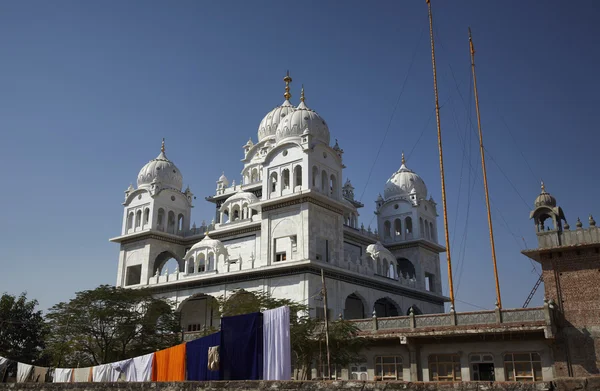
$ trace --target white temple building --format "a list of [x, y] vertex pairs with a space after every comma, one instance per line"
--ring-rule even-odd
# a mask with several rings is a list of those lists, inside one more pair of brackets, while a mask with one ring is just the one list
[[[159, 155], [140, 169], [135, 189], [132, 185], [126, 190], [121, 235], [110, 240], [121, 244], [116, 286], [132, 288], [147, 287], [158, 295], [172, 299], [180, 310], [183, 329], [190, 332], [218, 325], [214, 297], [227, 297], [238, 290], [267, 292], [277, 298], [286, 298], [310, 305], [312, 316], [323, 317], [321, 269], [326, 277], [330, 318], [342, 316], [348, 319], [404, 315], [412, 308], [415, 314], [442, 312], [447, 298], [442, 295], [439, 253], [446, 249], [437, 243], [437, 205], [428, 194], [425, 182], [406, 166], [403, 155], [400, 168], [393, 173], [376, 201], [377, 231], [373, 232], [359, 223], [359, 209], [364, 205], [354, 199], [354, 189], [349, 180], [343, 181], [343, 151], [337, 143], [330, 145], [330, 131], [324, 118], [307, 106], [303, 90], [297, 107], [290, 100], [289, 85], [292, 79], [289, 75], [284, 78], [286, 85], [283, 103], [266, 114], [259, 125], [257, 142], [250, 140], [243, 146], [242, 183], [231, 182], [223, 175], [217, 180], [215, 193], [205, 198], [215, 204], [215, 216], [210, 224], [190, 225], [194, 197], [189, 188], [182, 190], [183, 176], [174, 163], [166, 157], [164, 141]], [[174, 271], [164, 266], [172, 258], [178, 263]]]

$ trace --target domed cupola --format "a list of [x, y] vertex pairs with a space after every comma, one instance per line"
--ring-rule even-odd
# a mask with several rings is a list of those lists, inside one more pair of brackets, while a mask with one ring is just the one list
[[407, 197], [416, 193], [417, 199], [425, 199], [427, 196], [427, 188], [424, 181], [418, 175], [408, 168], [406, 167], [404, 155], [402, 152], [402, 164], [399, 170], [394, 173], [386, 183], [384, 190], [384, 198], [387, 200], [394, 197], [400, 197], [404, 196]]
[[541, 186], [541, 192], [535, 200], [534, 204], [535, 208], [541, 207], [542, 206], [546, 206], [551, 208], [556, 207], [557, 203], [555, 198], [547, 192], [546, 191], [544, 183], [542, 181]]
[[157, 157], [146, 164], [140, 171], [138, 175], [137, 182], [138, 187], [149, 187], [154, 183], [159, 183], [162, 188], [172, 188], [181, 191], [183, 182], [183, 178], [181, 173], [174, 163], [167, 158], [165, 152], [165, 144], [163, 139], [161, 148], [161, 152]]
[[258, 131], [258, 142], [268, 137], [275, 135], [278, 126], [281, 121], [292, 112], [296, 108], [288, 101], [291, 97], [289, 84], [292, 82], [292, 78], [290, 77], [288, 72], [284, 80], [286, 84], [285, 92], [284, 94], [285, 100], [280, 106], [276, 107], [268, 113], [265, 116], [260, 123]]
[[276, 138], [277, 142], [289, 137], [299, 137], [303, 134], [307, 133], [311, 134], [314, 140], [318, 140], [328, 145], [330, 141], [330, 135], [328, 127], [324, 119], [317, 113], [313, 110], [307, 107], [305, 103], [304, 88], [302, 88], [301, 99], [300, 105], [289, 115], [281, 121], [277, 129]]

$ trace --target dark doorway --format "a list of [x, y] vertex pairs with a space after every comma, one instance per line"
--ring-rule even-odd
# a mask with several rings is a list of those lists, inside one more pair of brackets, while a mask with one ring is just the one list
[[473, 376], [473, 380], [478, 381], [495, 381], [494, 368], [494, 363], [472, 363]]

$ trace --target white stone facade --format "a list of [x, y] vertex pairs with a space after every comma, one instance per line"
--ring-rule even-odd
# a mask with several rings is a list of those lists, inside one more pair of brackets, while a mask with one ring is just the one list
[[[377, 232], [358, 224], [358, 211], [363, 205], [354, 199], [354, 189], [348, 180], [343, 184], [343, 151], [336, 142], [332, 148], [327, 122], [306, 106], [303, 92], [298, 108], [290, 103], [288, 75], [285, 103], [268, 113], [260, 124], [258, 142], [248, 141], [243, 147], [243, 165], [240, 183], [230, 182], [224, 174], [218, 179], [215, 194], [206, 198], [216, 206], [211, 223], [190, 226], [193, 195], [189, 189], [181, 191], [183, 177], [177, 166], [166, 157], [164, 143], [160, 155], [141, 169], [137, 189], [132, 186], [126, 191], [121, 235], [110, 240], [121, 244], [116, 286], [136, 288], [149, 287], [158, 295], [172, 299], [182, 312], [182, 326], [187, 332], [216, 325], [213, 297], [228, 296], [238, 289], [267, 292], [274, 297], [290, 299], [310, 305], [312, 316], [324, 315], [321, 291], [321, 268], [326, 276], [330, 317], [344, 316], [348, 318], [405, 315], [412, 306], [417, 313], [442, 312], [446, 298], [442, 295], [439, 256], [445, 249], [437, 243], [437, 220], [436, 205], [432, 198], [427, 199], [427, 188], [421, 178], [405, 166], [404, 157], [400, 169], [394, 173], [384, 188], [385, 198], [380, 196], [376, 202]], [[164, 270], [165, 261], [175, 258], [177, 270]]]

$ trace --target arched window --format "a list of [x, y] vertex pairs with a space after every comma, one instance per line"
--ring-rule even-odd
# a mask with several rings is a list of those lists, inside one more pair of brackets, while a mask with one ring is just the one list
[[278, 177], [277, 173], [273, 172], [270, 177], [270, 189], [271, 193], [275, 193], [277, 190], [277, 183]]
[[406, 279], [411, 279], [415, 278], [416, 274], [414, 265], [408, 259], [404, 258], [398, 258], [397, 261], [398, 275], [401, 276]]
[[202, 272], [206, 271], [206, 268], [205, 257], [203, 253], [200, 253], [197, 258], [198, 268], [198, 272]]
[[175, 233], [175, 215], [173, 211], [169, 211], [168, 215], [167, 230], [168, 233]]
[[425, 228], [425, 237], [428, 239], [432, 238], [430, 236], [429, 222], [428, 224], [427, 220], [424, 220]]
[[127, 223], [127, 230], [132, 229], [133, 227], [134, 218], [134, 214], [135, 213], [131, 212], [128, 214]]
[[208, 255], [208, 261], [206, 266], [206, 270], [209, 271], [214, 270], [216, 269], [215, 262], [215, 258], [214, 253], [210, 252]]
[[187, 274], [191, 274], [194, 273], [194, 257], [190, 257], [190, 258], [187, 263]]
[[317, 187], [318, 179], [318, 168], [315, 166], [313, 166], [312, 171], [312, 187], [315, 188]]
[[399, 219], [395, 219], [394, 224], [394, 229], [396, 238], [397, 237], [401, 237], [402, 232], [401, 225], [401, 220]]
[[227, 208], [224, 212], [223, 210], [223, 215], [221, 223], [223, 224], [228, 222], [229, 220], [229, 211]]
[[294, 169], [295, 187], [298, 186], [302, 186], [302, 167], [301, 165], [297, 165]]
[[231, 217], [231, 221], [236, 221], [240, 219], [240, 210], [238, 205], [235, 205], [233, 208], [232, 212], [233, 214]]
[[345, 301], [344, 315], [344, 319], [348, 320], [355, 319], [362, 319], [365, 317], [364, 310], [364, 306], [363, 302], [360, 297], [353, 293], [348, 296]]
[[385, 221], [384, 224], [384, 237], [386, 238], [390, 238], [391, 236], [391, 224], [389, 221]]
[[144, 225], [148, 224], [149, 222], [149, 218], [150, 210], [149, 208], [145, 208], [144, 213]]
[[288, 189], [290, 186], [290, 174], [289, 169], [286, 169], [282, 170], [282, 183], [283, 189]]
[[420, 237], [423, 238], [425, 237], [424, 222], [422, 218], [420, 218], [419, 223], [420, 223], [419, 225], [420, 233]]
[[251, 172], [251, 183], [254, 183], [258, 181], [258, 172], [256, 168], [253, 168]]
[[435, 234], [432, 222], [429, 223], [430, 229], [430, 238], [433, 240], [435, 240], [436, 237]]
[[397, 307], [390, 299], [386, 298], [380, 298], [375, 302], [374, 309], [377, 317], [387, 317], [398, 316], [400, 311]]
[[142, 214], [141, 210], [139, 210], [136, 212], [135, 223], [136, 228], [141, 226], [141, 222]]
[[160, 208], [158, 211], [157, 220], [157, 226], [160, 231], [164, 231], [164, 216], [165, 212], [164, 209]]
[[412, 218], [410, 217], [406, 217], [405, 222], [405, 226], [406, 234], [408, 235], [412, 235], [413, 229], [412, 222]]
[[385, 257], [383, 260], [383, 267], [381, 275], [388, 277], [389, 275], [389, 263], [387, 259]]
[[321, 189], [323, 193], [327, 194], [328, 190], [328, 176], [326, 171], [324, 169], [321, 173]]
[[178, 217], [178, 230], [179, 232], [183, 231], [184, 223], [184, 218], [183, 214], [179, 214]]
[[337, 183], [335, 175], [332, 174], [330, 177], [330, 194], [332, 197], [336, 197], [337, 195]]

